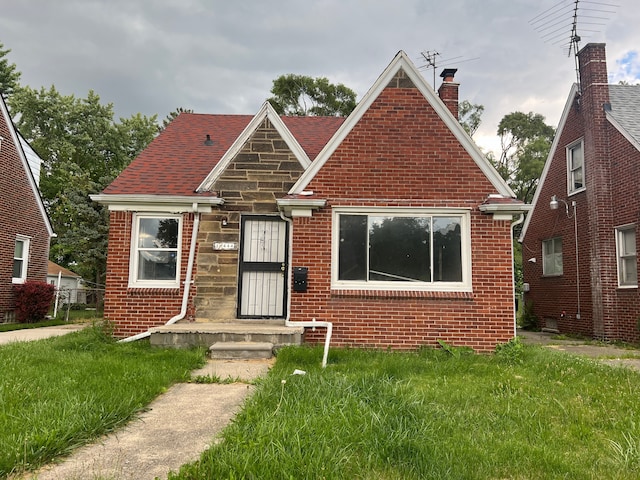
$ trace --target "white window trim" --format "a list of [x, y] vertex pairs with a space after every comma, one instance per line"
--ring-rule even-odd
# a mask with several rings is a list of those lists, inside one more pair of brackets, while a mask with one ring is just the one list
[[[182, 215], [153, 213], [134, 213], [132, 221], [130, 256], [128, 288], [179, 288], [180, 282], [182, 247], [182, 237], [183, 219]], [[138, 254], [137, 241], [139, 233], [139, 219], [150, 218], [167, 219], [172, 218], [178, 220], [177, 258], [176, 261], [176, 278], [173, 280], [137, 280], [138, 264]]]
[[[21, 284], [25, 283], [27, 279], [28, 265], [30, 256], [30, 252], [31, 238], [27, 236], [21, 235], [16, 235], [14, 243], [14, 253], [15, 251], [15, 242], [20, 241], [24, 242], [23, 255], [22, 262], [23, 260], [21, 275], [20, 277], [13, 277], [13, 272], [12, 274], [12, 284]], [[12, 257], [12, 271], [13, 271], [13, 261], [16, 257]]]
[[[570, 196], [581, 192], [586, 189], [586, 177], [585, 158], [584, 141], [585, 140], [581, 139], [570, 144], [566, 148], [566, 157], [567, 179], [567, 195]], [[571, 153], [574, 148], [579, 145], [583, 146], [582, 147], [582, 180], [583, 186], [577, 189], [573, 189], [572, 173], [571, 166]]]
[[[471, 292], [472, 292], [471, 242], [470, 209], [443, 208], [379, 207], [334, 207], [332, 213], [332, 252], [331, 275], [331, 289], [336, 290], [349, 290], [360, 291], [364, 290], [381, 291]], [[343, 280], [338, 280], [339, 232], [339, 214], [385, 215], [392, 216], [426, 216], [445, 215], [461, 217], [461, 244], [462, 282], [398, 282]]]
[[[558, 277], [564, 275], [564, 244], [563, 240], [561, 236], [552, 237], [544, 240], [542, 240], [542, 244], [541, 248], [542, 252], [542, 257], [543, 277]], [[545, 272], [545, 268], [544, 268], [546, 264], [545, 259], [545, 244], [552, 241], [557, 241], [555, 240], [560, 240], [562, 247], [562, 272], [552, 272], [554, 273]], [[554, 248], [554, 255], [557, 254]]]
[[[622, 232], [630, 230], [634, 230], [637, 236], [636, 224], [627, 224], [615, 228], [616, 257], [617, 270], [617, 274], [618, 288], [623, 289], [634, 289], [638, 288], [638, 284], [637, 277], [635, 284], [622, 284], [621, 257], [622, 253], [621, 242], [621, 237]], [[636, 251], [636, 263], [637, 261], [637, 249]], [[636, 240], [637, 243], [637, 237]]]

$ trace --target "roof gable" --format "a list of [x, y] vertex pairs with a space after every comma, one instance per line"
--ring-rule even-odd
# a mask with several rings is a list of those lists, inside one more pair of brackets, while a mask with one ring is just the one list
[[464, 130], [460, 124], [447, 108], [407, 56], [405, 52], [400, 51], [379, 77], [351, 114], [341, 126], [321, 151], [311, 167], [306, 170], [289, 192], [292, 195], [298, 195], [303, 193], [309, 184], [342, 142], [348, 135], [387, 86], [401, 70], [419, 91], [474, 161], [486, 177], [501, 195], [512, 197], [516, 196]]
[[[0, 112], [9, 132], [22, 166], [32, 192], [43, 221], [46, 227], [49, 237], [54, 236], [54, 232], [47, 213], [36, 181], [30, 165], [22, 145], [21, 138], [14, 125], [3, 97], [0, 93]], [[8, 148], [2, 145], [2, 141], [0, 138], [0, 148]]]
[[[532, 211], [535, 211], [541, 191], [555, 155], [572, 106], [576, 97], [579, 92], [579, 88], [577, 84], [573, 84], [564, 107], [562, 115], [555, 134], [554, 139], [541, 174], [540, 179], [531, 204], [532, 206]], [[531, 221], [532, 215], [528, 215], [523, 226], [519, 239], [520, 242], [522, 242]]]
[[269, 120], [274, 127], [293, 153], [296, 158], [300, 163], [303, 169], [307, 169], [311, 163], [310, 158], [297, 140], [270, 104], [269, 102], [264, 102], [257, 114], [255, 115], [218, 162], [196, 189], [197, 192], [205, 192], [210, 190], [215, 182], [226, 169], [246, 143], [265, 120]]

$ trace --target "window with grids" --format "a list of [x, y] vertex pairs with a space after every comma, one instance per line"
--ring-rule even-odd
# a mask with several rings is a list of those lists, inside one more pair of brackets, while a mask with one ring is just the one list
[[555, 276], [563, 274], [562, 240], [560, 236], [555, 238], [549, 239], [542, 242], [543, 258], [543, 275], [548, 276]]
[[636, 235], [635, 226], [629, 226], [616, 229], [617, 241], [618, 271], [618, 282], [620, 287], [637, 287], [637, 265], [636, 242]]
[[334, 288], [434, 290], [470, 290], [470, 277], [468, 213], [436, 213], [388, 210], [382, 209], [370, 212], [340, 211], [336, 214], [334, 241]]
[[174, 216], [135, 215], [132, 241], [130, 277], [129, 285], [135, 287], [177, 287], [179, 283], [179, 273], [181, 216]]
[[12, 283], [25, 283], [27, 276], [27, 272], [30, 242], [28, 237], [17, 236], [15, 241], [14, 250], [13, 264]]
[[567, 148], [567, 158], [568, 180], [568, 192], [571, 193], [579, 191], [585, 188], [584, 177], [584, 153], [583, 144], [582, 141], [573, 145], [572, 145]]

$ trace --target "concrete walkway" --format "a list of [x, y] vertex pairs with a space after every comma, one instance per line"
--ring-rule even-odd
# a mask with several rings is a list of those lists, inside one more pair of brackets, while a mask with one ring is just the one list
[[79, 449], [59, 464], [48, 466], [33, 474], [23, 477], [35, 480], [141, 480], [166, 479], [169, 471], [178, 471], [181, 465], [197, 460], [201, 454], [228, 424], [241, 407], [254, 388], [250, 383], [258, 377], [266, 374], [273, 363], [274, 359], [262, 360], [210, 360], [204, 368], [192, 372], [192, 377], [207, 376], [236, 380], [229, 384], [204, 384], [186, 383], [176, 384], [150, 404], [148, 410], [120, 430], [104, 437], [97, 442]]
[[84, 328], [89, 324], [66, 324], [64, 325], [24, 329], [5, 332], [0, 332], [0, 344], [4, 344], [21, 341], [30, 341], [68, 334]]

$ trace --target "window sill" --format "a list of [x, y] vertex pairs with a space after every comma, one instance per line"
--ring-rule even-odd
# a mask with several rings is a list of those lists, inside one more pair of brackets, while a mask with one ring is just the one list
[[638, 288], [638, 285], [620, 285], [616, 288], [619, 290], [634, 290]]
[[330, 294], [334, 297], [343, 298], [388, 298], [407, 299], [416, 298], [439, 299], [473, 300], [474, 296], [473, 292], [467, 291], [430, 291], [418, 290], [414, 291], [400, 290], [376, 290], [372, 289], [366, 290], [340, 289], [332, 289]]
[[176, 287], [135, 287], [129, 286], [127, 289], [127, 295], [132, 296], [176, 296], [180, 294], [180, 289]]

